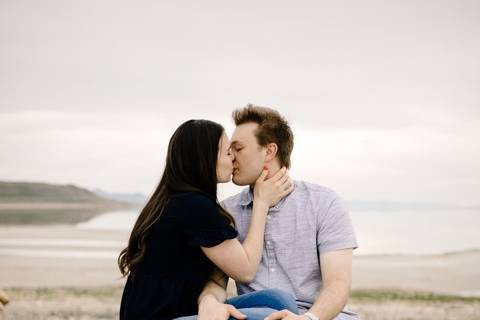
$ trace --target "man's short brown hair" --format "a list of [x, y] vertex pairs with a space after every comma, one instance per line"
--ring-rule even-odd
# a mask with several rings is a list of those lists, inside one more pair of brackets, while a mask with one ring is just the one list
[[257, 123], [259, 126], [255, 133], [259, 145], [264, 146], [270, 143], [275, 143], [278, 148], [277, 156], [281, 165], [290, 168], [291, 164], [290, 159], [294, 144], [294, 137], [291, 129], [288, 123], [277, 111], [270, 108], [249, 104], [243, 108], [239, 109], [233, 111], [232, 116], [236, 126], [250, 122]]

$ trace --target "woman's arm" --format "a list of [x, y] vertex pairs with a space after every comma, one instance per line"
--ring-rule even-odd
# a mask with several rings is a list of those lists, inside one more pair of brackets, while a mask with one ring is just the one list
[[268, 210], [268, 206], [262, 203], [254, 202], [251, 224], [246, 238], [242, 245], [237, 239], [226, 240], [214, 247], [209, 248], [201, 247], [207, 257], [229, 276], [235, 280], [246, 283], [250, 282], [254, 279], [262, 254], [265, 224], [266, 220], [266, 213]]
[[255, 185], [254, 192], [254, 199], [251, 222], [247, 235], [243, 244], [236, 239], [226, 240], [214, 247], [201, 247], [206, 256], [230, 277], [237, 281], [246, 283], [251, 282], [254, 278], [262, 255], [265, 225], [269, 207], [274, 205], [293, 190], [293, 184], [289, 178], [286, 169], [282, 168], [279, 172], [267, 180], [265, 180], [268, 171], [264, 170]]
[[228, 280], [228, 276], [216, 267], [215, 267], [208, 281], [199, 297], [197, 302], [200, 306], [201, 301], [207, 296], [212, 296], [218, 301], [223, 303], [226, 299], [226, 291]]
[[215, 269], [199, 297], [198, 302], [199, 310], [197, 319], [200, 320], [227, 319], [231, 317], [238, 319], [244, 319], [247, 317], [234, 307], [223, 303], [227, 297], [226, 290], [228, 278], [222, 271], [217, 268]]

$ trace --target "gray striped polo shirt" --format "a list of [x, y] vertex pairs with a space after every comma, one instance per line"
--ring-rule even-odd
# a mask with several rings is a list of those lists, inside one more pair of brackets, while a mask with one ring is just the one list
[[[352, 223], [346, 208], [336, 193], [329, 188], [301, 181], [295, 181], [295, 190], [269, 210], [265, 233], [264, 249], [259, 267], [255, 279], [249, 284], [237, 283], [238, 295], [268, 288], [275, 288], [282, 289], [293, 294], [300, 309], [306, 310], [311, 307], [322, 287], [322, 278], [320, 266], [320, 259], [322, 254], [331, 251], [350, 248], [357, 249], [357, 243]], [[239, 234], [239, 240], [243, 242], [247, 234], [250, 222], [253, 202], [253, 194], [248, 186], [242, 192], [223, 201], [221, 205], [234, 216]], [[334, 319], [358, 319], [357, 315], [346, 308]]]

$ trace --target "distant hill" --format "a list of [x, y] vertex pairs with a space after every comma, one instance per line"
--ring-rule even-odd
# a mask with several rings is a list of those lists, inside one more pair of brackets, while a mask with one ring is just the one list
[[348, 204], [350, 209], [356, 211], [382, 211], [386, 212], [395, 211], [412, 211], [425, 212], [465, 210], [480, 210], [480, 205], [464, 205], [460, 204], [438, 203], [432, 203], [404, 202], [382, 201], [353, 201], [349, 201]]
[[0, 182], [0, 204], [16, 204], [39, 203], [80, 204], [110, 206], [116, 206], [127, 205], [124, 203], [104, 198], [86, 189], [72, 185], [58, 185], [43, 183], [21, 182]]
[[108, 192], [100, 189], [96, 189], [92, 191], [97, 195], [103, 198], [104, 198], [117, 201], [125, 202], [140, 206], [146, 204], [147, 200], [148, 200], [148, 196], [142, 193], [114, 193]]

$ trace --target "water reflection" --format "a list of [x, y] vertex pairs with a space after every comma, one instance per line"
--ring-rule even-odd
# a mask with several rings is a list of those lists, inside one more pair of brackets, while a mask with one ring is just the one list
[[105, 212], [105, 209], [85, 209], [73, 208], [71, 209], [67, 208], [55, 209], [50, 208], [46, 209], [6, 209], [0, 210], [0, 225], [38, 225], [61, 224], [75, 224], [89, 220], [96, 216]]
[[137, 211], [127, 210], [122, 211], [114, 211], [103, 214], [95, 217], [88, 221], [77, 224], [76, 228], [84, 229], [107, 230], [130, 230], [132, 229], [138, 215]]

